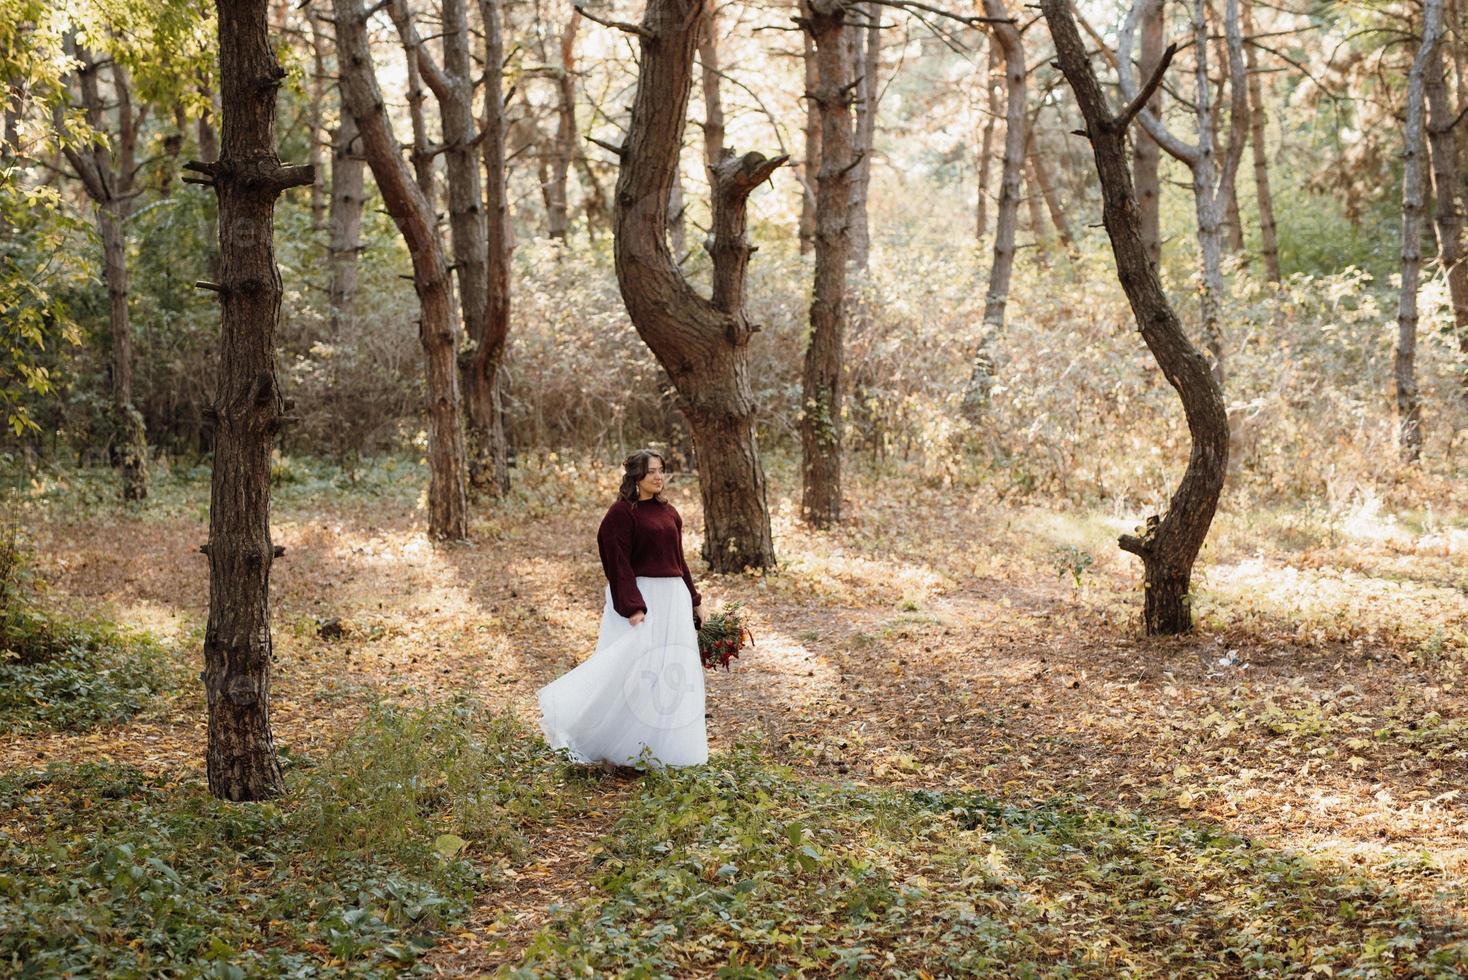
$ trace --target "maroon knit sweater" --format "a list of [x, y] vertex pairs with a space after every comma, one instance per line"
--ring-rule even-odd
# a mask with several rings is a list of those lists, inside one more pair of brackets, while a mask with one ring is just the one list
[[636, 584], [636, 577], [681, 577], [687, 585], [694, 607], [702, 602], [683, 554], [681, 539], [682, 519], [672, 504], [655, 499], [644, 500], [634, 505], [620, 497], [608, 510], [598, 530], [598, 546], [603, 568], [611, 590], [613, 607], [619, 615], [629, 618], [638, 611], [646, 612], [647, 606]]

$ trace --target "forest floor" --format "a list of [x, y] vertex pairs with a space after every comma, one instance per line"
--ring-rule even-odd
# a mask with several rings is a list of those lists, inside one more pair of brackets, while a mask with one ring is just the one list
[[[780, 570], [774, 574], [701, 575], [701, 515], [693, 479], [675, 476], [669, 494], [685, 518], [685, 547], [708, 606], [744, 602], [757, 640], [728, 671], [706, 676], [709, 743], [714, 756], [751, 744], [802, 779], [834, 787], [979, 794], [1020, 809], [1062, 799], [1170, 827], [1205, 827], [1302, 860], [1325, 876], [1354, 876], [1394, 893], [1420, 920], [1433, 947], [1468, 937], [1468, 486], [1416, 513], [1390, 513], [1367, 492], [1333, 513], [1310, 507], [1220, 511], [1196, 578], [1198, 630], [1184, 638], [1145, 638], [1139, 629], [1140, 567], [1113, 542], [1147, 514], [1123, 507], [1082, 509], [1007, 499], [994, 487], [951, 488], [851, 469], [848, 521], [828, 534], [802, 528], [789, 472], [775, 473], [771, 501]], [[612, 474], [552, 457], [520, 471], [512, 499], [480, 510], [469, 543], [431, 545], [411, 469], [387, 475], [378, 467], [355, 487], [287, 467], [275, 496], [273, 538], [287, 550], [271, 572], [276, 653], [272, 708], [276, 743], [300, 758], [330, 753], [379, 696], [417, 704], [467, 692], [536, 726], [536, 690], [586, 657], [594, 646], [602, 602], [594, 530], [612, 490]], [[101, 612], [169, 642], [186, 677], [200, 648], [207, 603], [207, 477], [167, 477], [144, 508], [109, 502], [100, 478], [35, 486], [23, 516], [54, 603], [75, 612]], [[615, 848], [607, 833], [638, 799], [641, 782], [602, 776], [584, 782], [585, 806], [540, 825], [530, 859], [513, 865], [420, 965], [430, 973], [465, 976], [516, 963], [594, 890], [591, 868]], [[0, 772], [93, 760], [119, 761], [173, 781], [201, 776], [204, 717], [201, 685], [189, 684], [125, 722], [78, 732], [0, 733]], [[338, 639], [318, 635], [327, 619], [341, 620]]]

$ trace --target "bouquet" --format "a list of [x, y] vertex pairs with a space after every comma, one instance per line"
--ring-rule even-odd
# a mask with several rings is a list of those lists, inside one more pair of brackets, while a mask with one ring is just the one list
[[721, 666], [728, 670], [730, 660], [738, 656], [738, 652], [747, 645], [753, 645], [753, 637], [739, 613], [741, 603], [734, 602], [725, 610], [708, 618], [698, 630], [698, 644], [702, 666], [707, 669], [716, 669]]

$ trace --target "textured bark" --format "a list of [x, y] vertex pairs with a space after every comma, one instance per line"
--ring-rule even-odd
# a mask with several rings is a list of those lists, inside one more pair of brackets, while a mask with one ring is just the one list
[[568, 232], [568, 173], [576, 154], [575, 85], [575, 39], [581, 18], [579, 11], [574, 10], [559, 39], [559, 66], [555, 75], [557, 128], [548, 153], [543, 157], [542, 188], [547, 214], [549, 236], [562, 241], [566, 240]]
[[268, 583], [275, 551], [269, 528], [270, 455], [275, 435], [283, 423], [283, 403], [275, 372], [275, 332], [279, 321], [282, 286], [273, 251], [273, 209], [281, 191], [313, 182], [312, 167], [283, 167], [275, 153], [274, 124], [277, 89], [286, 72], [277, 64], [267, 33], [265, 0], [220, 0], [217, 6], [223, 115], [223, 151], [219, 161], [193, 165], [212, 178], [219, 208], [221, 325], [219, 373], [213, 407], [215, 426], [209, 537], [210, 594], [202, 676], [208, 703], [207, 774], [212, 795], [237, 802], [278, 796], [284, 789], [270, 728], [271, 627]]
[[1420, 280], [1422, 228], [1425, 208], [1425, 172], [1427, 164], [1425, 139], [1426, 81], [1441, 42], [1442, 0], [1425, 0], [1423, 10], [1422, 37], [1408, 76], [1402, 193], [1401, 278], [1398, 317], [1398, 332], [1394, 358], [1399, 448], [1404, 462], [1416, 462], [1421, 452], [1421, 403], [1415, 369], [1416, 338], [1418, 323], [1417, 292]]
[[[775, 564], [763, 471], [755, 435], [755, 405], [749, 377], [747, 346], [754, 329], [742, 307], [725, 308], [696, 294], [674, 263], [665, 234], [669, 196], [683, 139], [695, 51], [709, 6], [700, 0], [649, 0], [640, 27], [640, 72], [615, 197], [615, 261], [620, 289], [633, 323], [677, 387], [679, 404], [693, 431], [705, 523], [704, 557], [715, 571], [737, 571], [746, 567], [767, 568]], [[740, 200], [715, 202], [716, 210], [740, 209], [752, 186], [727, 185], [714, 191], [736, 193]], [[741, 288], [720, 294], [725, 301], [743, 293]], [[713, 254], [731, 253], [716, 242]], [[765, 162], [772, 170], [783, 158]]]
[[814, 527], [829, 527], [841, 521], [842, 362], [847, 313], [847, 268], [849, 253], [850, 176], [853, 168], [853, 132], [851, 112], [850, 61], [846, 47], [845, 0], [808, 0], [801, 24], [816, 45], [817, 87], [806, 93], [810, 110], [819, 112], [821, 127], [821, 165], [817, 175], [815, 264], [809, 335], [802, 374], [802, 410], [800, 424], [802, 451], [802, 518]]
[[424, 352], [429, 422], [429, 532], [435, 538], [463, 538], [467, 536], [466, 465], [456, 355], [457, 331], [447, 262], [437, 232], [433, 208], [402, 158], [401, 149], [393, 133], [371, 60], [362, 0], [333, 0], [343, 104], [353, 116], [360, 134], [360, 142], [387, 209], [406, 244], [412, 261], [414, 285], [420, 304], [419, 337]]
[[881, 8], [877, 3], [867, 3], [860, 6], [865, 23], [850, 24], [847, 29], [856, 42], [853, 46], [859, 58], [853, 58], [854, 69], [857, 73], [855, 94], [854, 169], [851, 174], [850, 195], [850, 262], [853, 270], [865, 270], [868, 266], [870, 250], [870, 233], [868, 219], [868, 202], [878, 106], [881, 35], [879, 20]]
[[985, 78], [986, 112], [982, 130], [977, 168], [978, 197], [976, 211], [976, 241], [982, 242], [987, 232], [988, 224], [989, 180], [993, 156], [993, 137], [1000, 115], [999, 83], [1003, 78], [1001, 49], [997, 39], [991, 31], [988, 40], [988, 69]]
[[[129, 309], [129, 286], [125, 224], [132, 212], [138, 133], [146, 114], [146, 106], [133, 110], [130, 77], [118, 61], [109, 61], [117, 125], [115, 135], [109, 135], [110, 150], [102, 135], [111, 133], [98, 80], [100, 65], [82, 46], [69, 39], [68, 45], [81, 64], [75, 74], [87, 123], [98, 137], [85, 150], [68, 144], [63, 149], [95, 207], [104, 260], [104, 279], [108, 293], [110, 356], [109, 366], [113, 431], [109, 446], [110, 461], [119, 474], [123, 499], [142, 500], [148, 495], [146, 432], [142, 417], [132, 402], [132, 336]], [[58, 131], [66, 131], [58, 105], [56, 118]]]
[[506, 148], [502, 67], [504, 59], [502, 32], [501, 0], [479, 0], [485, 39], [484, 112], [480, 126], [485, 179], [487, 306], [482, 335], [470, 337], [474, 344], [467, 384], [467, 405], [475, 436], [475, 487], [502, 494], [509, 492], [508, 453], [501, 401], [500, 376], [509, 327], [511, 303], [510, 262], [513, 247], [506, 186]]
[[[1159, 266], [1161, 259], [1159, 166], [1161, 158], [1161, 148], [1142, 126], [1131, 132], [1134, 149], [1133, 171], [1138, 203], [1142, 237], [1151, 262]], [[1164, 6], [1162, 0], [1145, 0], [1141, 9], [1140, 70], [1143, 77], [1150, 77], [1160, 62], [1165, 44]], [[1147, 105], [1159, 120], [1162, 116], [1163, 89], [1159, 86]]]
[[[1450, 104], [1442, 49], [1447, 42], [1446, 36], [1434, 49], [1426, 68], [1424, 91], [1429, 114], [1428, 131], [1436, 206], [1434, 210], [1438, 245], [1438, 259], [1446, 274], [1453, 312], [1455, 334], [1464, 353], [1468, 355], [1468, 264], [1465, 260], [1462, 240], [1461, 181], [1454, 128], [1455, 114]], [[1461, 390], [1468, 397], [1468, 371], [1461, 378]]]
[[[1023, 43], [1018, 29], [1011, 21], [991, 24], [991, 44], [997, 43], [1001, 50], [1005, 68], [1006, 100], [1004, 153], [993, 250], [980, 339], [961, 408], [964, 418], [977, 424], [987, 409], [993, 382], [992, 345], [996, 336], [1003, 328], [1015, 252], [1015, 241], [1026, 145], [1026, 70]], [[1003, 19], [1009, 15], [1002, 0], [983, 0], [984, 16]]]
[[1278, 251], [1276, 224], [1269, 174], [1266, 140], [1266, 116], [1256, 50], [1253, 44], [1248, 41], [1254, 34], [1252, 15], [1252, 0], [1242, 0], [1242, 31], [1245, 36], [1245, 65], [1248, 78], [1250, 137], [1261, 241], [1261, 251], [1268, 280], [1278, 283], [1282, 280]]
[[356, 125], [350, 113], [344, 110], [333, 140], [333, 157], [329, 214], [329, 248], [331, 275], [328, 293], [329, 317], [333, 338], [345, 338], [355, 315], [362, 222], [365, 199], [365, 159], [356, 145], [357, 135]]
[[1229, 450], [1227, 417], [1221, 389], [1203, 355], [1189, 341], [1167, 299], [1141, 233], [1140, 214], [1126, 161], [1125, 142], [1128, 117], [1113, 115], [1093, 70], [1066, 0], [1041, 0], [1041, 7], [1056, 46], [1057, 59], [1083, 113], [1103, 194], [1103, 221], [1111, 241], [1119, 277], [1145, 343], [1182, 402], [1192, 442], [1188, 465], [1164, 515], [1148, 518], [1143, 535], [1122, 535], [1119, 546], [1143, 559], [1145, 574], [1144, 624], [1148, 634], [1175, 634], [1191, 630], [1190, 583], [1192, 568], [1214, 517], [1225, 474]]
[[803, 32], [803, 64], [807, 109], [803, 133], [804, 141], [803, 160], [799, 171], [802, 188], [802, 197], [799, 227], [800, 250], [803, 256], [814, 249], [817, 230], [816, 207], [816, 177], [821, 165], [821, 127], [818, 107], [811, 102], [809, 93], [814, 92], [819, 85], [814, 42], [808, 33]]

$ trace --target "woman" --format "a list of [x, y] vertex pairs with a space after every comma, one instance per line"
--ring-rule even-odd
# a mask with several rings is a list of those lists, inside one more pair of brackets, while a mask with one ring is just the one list
[[700, 765], [708, 760], [704, 681], [697, 643], [701, 601], [682, 551], [680, 514], [662, 496], [665, 480], [663, 457], [654, 451], [642, 449], [626, 457], [619, 496], [606, 513], [598, 532], [598, 549], [607, 581], [604, 610], [596, 649], [586, 661], [540, 689], [541, 726], [552, 749], [566, 749], [572, 761], [598, 765], [609, 771], [629, 773], [646, 767]]

